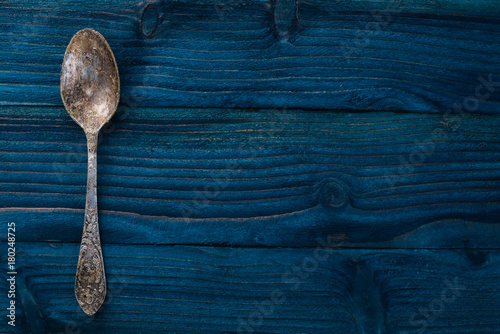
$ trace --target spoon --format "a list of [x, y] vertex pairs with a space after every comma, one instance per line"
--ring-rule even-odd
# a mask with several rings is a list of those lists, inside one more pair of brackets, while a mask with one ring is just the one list
[[83, 128], [87, 139], [88, 157], [88, 168], [86, 201], [84, 225], [75, 282], [75, 293], [77, 301], [84, 312], [89, 316], [95, 314], [103, 303], [106, 295], [106, 282], [103, 259], [100, 241], [97, 205], [97, 154], [98, 134], [103, 125], [109, 121], [115, 112], [119, 101], [120, 89], [119, 75], [116, 62], [111, 49], [104, 37], [99, 33], [91, 29], [84, 29], [79, 31], [74, 35], [66, 49], [62, 66], [60, 85], [61, 96], [65, 107], [73, 120]]

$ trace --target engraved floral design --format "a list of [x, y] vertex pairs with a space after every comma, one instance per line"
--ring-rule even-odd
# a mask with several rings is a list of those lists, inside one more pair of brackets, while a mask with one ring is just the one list
[[86, 213], [84, 229], [82, 240], [75, 284], [75, 293], [80, 306], [86, 314], [91, 315], [97, 311], [104, 301], [106, 292], [106, 287], [103, 263], [102, 251], [100, 245], [100, 240], [99, 235], [97, 209], [87, 209]]

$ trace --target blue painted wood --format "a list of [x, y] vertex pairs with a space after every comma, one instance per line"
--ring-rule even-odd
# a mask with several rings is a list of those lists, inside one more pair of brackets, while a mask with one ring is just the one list
[[[21, 3], [0, 0], [0, 222], [17, 222], [17, 328], [0, 321], [0, 333], [399, 333], [500, 333], [499, 246], [500, 181], [499, 154], [500, 67], [499, 60], [500, 5], [495, 0], [327, 1], [321, 0], [231, 1], [54, 1], [29, 0]], [[95, 318], [87, 318], [78, 307], [72, 291], [83, 218], [86, 165], [85, 137], [61, 106], [58, 84], [63, 52], [73, 33], [88, 26], [98, 30], [108, 39], [118, 60], [122, 82], [121, 110], [104, 131], [99, 150], [100, 221], [108, 284], [108, 300]], [[7, 291], [6, 272], [0, 270], [0, 290]], [[283, 292], [283, 303], [272, 302], [273, 291]], [[0, 230], [1, 247], [5, 249], [6, 230]], [[0, 305], [7, 305], [6, 293], [0, 293]]]
[[491, 252], [480, 250], [466, 250], [457, 253], [437, 250], [430, 251], [382, 253], [374, 253], [360, 257], [360, 268], [365, 276], [374, 279], [374, 287], [380, 297], [380, 303], [384, 308], [384, 320], [382, 329], [389, 333], [500, 333], [499, 317], [500, 295], [498, 287], [499, 268], [496, 264], [498, 260], [498, 251]]
[[[105, 130], [98, 151], [98, 186], [101, 229], [103, 243], [239, 245], [246, 246], [313, 246], [319, 236], [337, 235], [339, 245], [359, 247], [377, 246], [396, 247], [463, 247], [464, 237], [480, 247], [499, 247], [500, 233], [497, 216], [500, 212], [499, 119], [495, 116], [478, 116], [448, 120], [439, 115], [294, 111], [276, 112], [263, 110], [193, 109], [153, 109], [130, 108], [120, 111]], [[0, 171], [0, 216], [3, 221], [17, 221], [20, 229], [32, 231], [18, 236], [24, 241], [60, 240], [66, 242], [79, 242], [85, 200], [86, 146], [83, 133], [62, 108], [3, 107], [0, 122]], [[53, 228], [47, 229], [47, 220]]]
[[[149, 333], [153, 332], [184, 333], [398, 333], [500, 333], [498, 279], [500, 272], [500, 254], [498, 250], [341, 250], [323, 247], [298, 249], [166, 246], [142, 245], [103, 245], [108, 283], [108, 297], [101, 311], [90, 319], [79, 309], [73, 293], [74, 275], [78, 252], [78, 244], [59, 243], [55, 244], [21, 242], [18, 246], [20, 250], [18, 276], [23, 312], [31, 317], [19, 322], [20, 326], [13, 331], [0, 322], [0, 332], [7, 333], [64, 333]], [[5, 289], [5, 272], [1, 271], [0, 288]], [[2, 293], [0, 300], [7, 299]]]
[[[443, 113], [454, 107], [480, 113], [498, 113], [500, 102], [500, 67], [496, 56], [500, 51], [500, 6], [493, 0], [473, 2], [462, 0], [433, 1], [429, 0], [368, 2], [364, 1], [242, 1], [229, 2], [199, 1], [143, 2], [102, 0], [84, 4], [85, 10], [76, 9], [83, 2], [75, 0], [65, 2], [38, 0], [23, 4], [4, 2], [0, 10], [0, 104], [38, 104], [61, 105], [59, 94], [59, 73], [64, 51], [73, 33], [85, 27], [92, 27], [104, 34], [116, 55], [122, 82], [122, 92], [140, 106], [167, 107], [305, 108], [399, 110]], [[491, 91], [481, 87], [483, 80], [494, 82]]]
[[[292, 265], [300, 265], [305, 257], [312, 255], [312, 250], [286, 250], [182, 247], [132, 246], [103, 246], [109, 294], [103, 309], [90, 319], [80, 310], [75, 300], [73, 290], [75, 265], [78, 253], [78, 244], [42, 244], [20, 243], [18, 247], [24, 251], [19, 257], [18, 279], [24, 282], [27, 289], [21, 292], [23, 300], [33, 296], [39, 309], [38, 318], [27, 319], [23, 324], [39, 322], [31, 328], [35, 333], [57, 333], [65, 330], [65, 325], [74, 325], [84, 333], [102, 333], [106, 331], [125, 333], [169, 332], [176, 333], [236, 333], [241, 322], [247, 322], [252, 313], [260, 311], [254, 302], [259, 304], [276, 299], [276, 311], [254, 328], [259, 332], [289, 333], [294, 332], [311, 333], [327, 330], [333, 326], [346, 333], [356, 333], [356, 325], [352, 320], [352, 302], [348, 301], [355, 271], [352, 260], [332, 253], [303, 283], [298, 285], [292, 275], [283, 277]], [[26, 331], [27, 325], [18, 327], [18, 333]], [[2, 321], [0, 328], [7, 329]], [[324, 312], [333, 308], [336, 312]]]

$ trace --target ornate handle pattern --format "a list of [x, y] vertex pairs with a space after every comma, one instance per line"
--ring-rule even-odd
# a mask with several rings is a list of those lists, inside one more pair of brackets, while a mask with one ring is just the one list
[[88, 159], [88, 168], [87, 189], [85, 215], [85, 219], [75, 283], [75, 292], [76, 298], [81, 308], [88, 315], [94, 315], [103, 303], [106, 295], [106, 282], [102, 252], [100, 241], [97, 205], [97, 133], [87, 133]]

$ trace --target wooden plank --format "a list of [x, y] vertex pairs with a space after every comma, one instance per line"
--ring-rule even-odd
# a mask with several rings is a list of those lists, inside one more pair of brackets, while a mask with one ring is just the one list
[[[280, 333], [419, 333], [422, 328], [429, 333], [500, 333], [499, 317], [500, 297], [497, 283], [500, 272], [500, 252], [496, 250], [342, 250], [313, 248], [297, 249], [166, 246], [142, 245], [103, 245], [108, 283], [108, 298], [100, 312], [90, 319], [80, 309], [73, 294], [74, 276], [79, 244], [18, 243], [18, 296], [21, 301], [15, 333], [26, 333], [28, 328], [34, 333], [80, 332], [85, 333], [117, 332], [124, 333]], [[1, 333], [14, 333], [2, 320], [0, 327]], [[0, 285], [4, 290], [6, 284], [2, 270]], [[421, 321], [425, 310], [430, 310], [426, 321]], [[436, 311], [441, 302], [444, 309]], [[0, 300], [7, 298], [2, 293]]]
[[387, 333], [450, 333], [456, 334], [475, 333], [500, 333], [500, 291], [498, 283], [500, 275], [499, 258], [500, 252], [494, 251], [465, 249], [458, 252], [438, 251], [401, 252], [373, 254], [367, 255], [360, 260], [361, 267], [365, 269], [364, 275], [372, 277], [384, 307], [384, 325]]
[[[71, 332], [98, 333], [109, 331], [124, 333], [148, 333], [152, 332], [185, 333], [247, 333], [248, 322], [259, 325], [254, 327], [257, 333], [313, 333], [328, 331], [333, 327], [345, 333], [358, 333], [353, 317], [352, 301], [350, 297], [351, 280], [355, 272], [352, 261], [336, 254], [331, 254], [311, 273], [306, 281], [298, 283], [291, 271], [293, 265], [301, 264], [304, 259], [312, 254], [312, 250], [292, 250], [180, 247], [169, 247], [118, 245], [103, 247], [107, 278], [108, 294], [102, 310], [90, 318], [81, 311], [74, 297], [74, 282], [75, 268], [79, 244], [35, 244], [19, 243], [17, 247], [23, 251], [18, 257], [18, 281], [27, 288], [21, 291], [20, 299], [24, 300], [33, 297], [35, 302], [21, 312], [38, 313], [38, 318], [22, 319], [20, 313], [18, 333], [25, 333], [28, 324], [33, 333], [52, 333], [65, 332], [65, 326], [74, 326]], [[266, 317], [259, 315], [259, 305], [270, 308], [268, 301], [272, 303], [273, 311], [265, 309]], [[2, 320], [0, 326], [5, 332], [6, 324]], [[6, 285], [3, 271], [1, 286]]]
[[[129, 108], [120, 111], [106, 129], [98, 151], [98, 187], [102, 241], [108, 243], [226, 245], [299, 247], [317, 245], [317, 238], [332, 238], [338, 247], [452, 248], [473, 247], [498, 248], [500, 244], [498, 217], [500, 210], [500, 145], [499, 120], [497, 116], [478, 115], [450, 120], [441, 116], [379, 112], [354, 113], [336, 112], [205, 109], [151, 109]], [[21, 230], [30, 231], [19, 235], [20, 240], [80, 242], [82, 228], [86, 178], [86, 151], [84, 134], [61, 107], [3, 107], [0, 120], [0, 221], [15, 221]]]
[[[378, 110], [394, 109], [425, 112], [443, 112], [455, 108], [481, 113], [498, 113], [500, 102], [500, 65], [496, 56], [500, 50], [500, 5], [494, 0], [471, 1], [461, 0], [435, 1], [431, 0], [393, 1], [239, 1], [228, 2], [200, 1], [145, 2], [102, 0], [90, 3], [78, 1], [37, 0], [22, 3], [3, 1], [0, 9], [0, 105], [36, 104], [61, 105], [59, 90], [60, 65], [65, 48], [73, 34], [80, 29], [90, 26], [102, 32], [114, 50], [120, 71], [123, 94], [133, 100], [136, 105], [158, 107], [218, 107], [371, 109]], [[490, 82], [490, 86], [484, 89], [484, 82]]]

